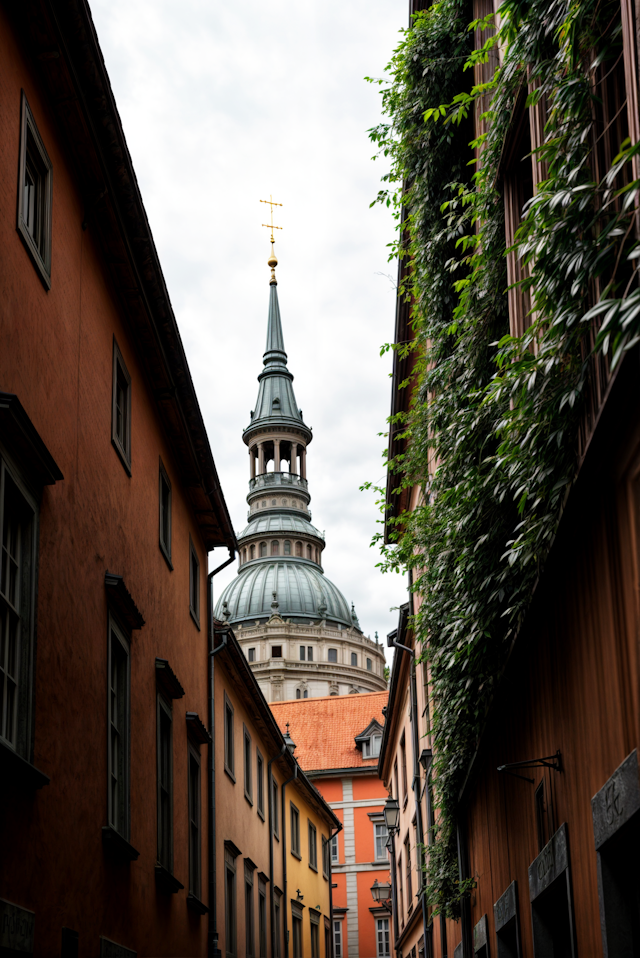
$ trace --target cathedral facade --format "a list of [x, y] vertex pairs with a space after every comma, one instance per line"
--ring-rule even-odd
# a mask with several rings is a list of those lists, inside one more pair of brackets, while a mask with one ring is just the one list
[[242, 437], [249, 451], [250, 467], [248, 525], [238, 537], [240, 561], [237, 578], [225, 588], [215, 608], [216, 618], [230, 623], [268, 701], [379, 691], [386, 688], [383, 646], [363, 634], [353, 605], [349, 606], [340, 590], [324, 575], [321, 558], [325, 547], [324, 535], [311, 523], [306, 454], [312, 435], [297, 404], [284, 346], [275, 273], [276, 258], [272, 251], [267, 340], [256, 405]]

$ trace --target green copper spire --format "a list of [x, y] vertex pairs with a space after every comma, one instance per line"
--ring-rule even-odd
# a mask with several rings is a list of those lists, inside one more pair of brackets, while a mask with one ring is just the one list
[[266, 426], [293, 426], [303, 430], [307, 442], [311, 441], [311, 431], [304, 423], [301, 411], [297, 404], [292, 384], [294, 376], [287, 368], [287, 354], [285, 349], [279, 305], [277, 283], [272, 275], [270, 282], [266, 347], [263, 357], [264, 368], [257, 378], [260, 384], [255, 408], [251, 415], [251, 421], [244, 431], [245, 442], [251, 433]]

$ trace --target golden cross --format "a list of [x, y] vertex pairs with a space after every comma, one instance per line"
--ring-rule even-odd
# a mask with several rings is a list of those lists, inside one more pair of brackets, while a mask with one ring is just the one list
[[282, 203], [278, 203], [272, 200], [272, 195], [270, 195], [270, 201], [262, 200], [259, 201], [270, 205], [271, 209], [271, 224], [263, 224], [261, 225], [267, 228], [270, 228], [271, 232], [271, 242], [274, 243], [273, 234], [273, 229], [282, 229], [282, 227], [274, 226], [273, 221], [273, 207], [278, 206], [282, 207], [284, 205]]

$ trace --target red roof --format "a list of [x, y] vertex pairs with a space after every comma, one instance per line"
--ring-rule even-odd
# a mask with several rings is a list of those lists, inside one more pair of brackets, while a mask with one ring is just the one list
[[336, 769], [366, 766], [377, 767], [378, 758], [363, 760], [361, 749], [356, 748], [354, 737], [365, 731], [374, 718], [381, 726], [385, 724], [382, 710], [388, 700], [388, 691], [314, 698], [268, 703], [284, 735], [288, 721], [290, 734], [296, 745], [295, 755], [303, 770]]

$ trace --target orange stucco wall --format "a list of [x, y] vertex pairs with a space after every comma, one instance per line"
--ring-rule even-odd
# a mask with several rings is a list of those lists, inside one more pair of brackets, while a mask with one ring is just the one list
[[[207, 725], [207, 644], [205, 624], [206, 554], [132, 343], [90, 228], [81, 230], [84, 211], [49, 105], [28, 62], [21, 56], [2, 7], [0, 17], [0, 390], [17, 395], [65, 478], [43, 492], [40, 515], [34, 763], [51, 778], [49, 786], [26, 794], [2, 784], [0, 896], [35, 912], [35, 955], [59, 955], [62, 925], [79, 931], [80, 954], [97, 954], [100, 934], [147, 955], [203, 954], [207, 921], [188, 911], [187, 774], [186, 710], [195, 711]], [[105, 570], [120, 574], [147, 623], [131, 639], [131, 843], [141, 854], [131, 865], [113, 864], [104, 855], [100, 830], [107, 822], [107, 604], [104, 583]], [[21, 89], [24, 89], [53, 166], [52, 288], [46, 292], [15, 229]], [[186, 692], [173, 705], [174, 821], [174, 874], [186, 887], [173, 896], [157, 890], [154, 871], [157, 854], [155, 656], [166, 657]], [[127, 475], [111, 443], [112, 344], [115, 335], [132, 379], [132, 477]], [[161, 456], [173, 485], [173, 572], [169, 568], [158, 545], [158, 471]], [[189, 615], [189, 535], [200, 555], [202, 632]], [[206, 747], [202, 747], [202, 896], [206, 903]]]

